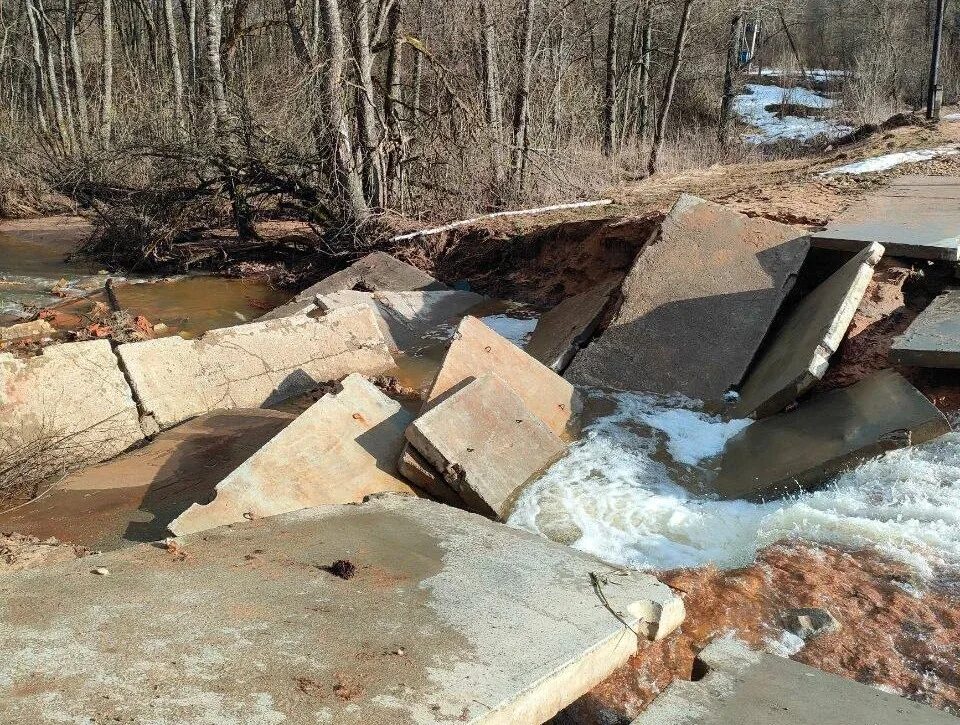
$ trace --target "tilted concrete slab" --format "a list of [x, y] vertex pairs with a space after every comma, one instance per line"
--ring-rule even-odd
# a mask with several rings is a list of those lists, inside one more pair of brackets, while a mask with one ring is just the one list
[[395, 365], [373, 312], [368, 306], [338, 309], [319, 319], [297, 316], [213, 330], [195, 340], [172, 337], [121, 345], [118, 351], [143, 409], [163, 428], [215, 409], [250, 408], [271, 405], [314, 388], [318, 383], [339, 379], [353, 372], [376, 375]]
[[28, 358], [16, 358], [8, 353], [0, 353], [0, 460], [11, 466], [24, 465], [24, 474], [36, 479], [110, 458], [143, 439], [137, 407], [128, 384], [108, 341], [98, 340], [61, 344], [44, 348], [41, 355]]
[[752, 414], [761, 417], [781, 411], [827, 372], [829, 358], [840, 345], [873, 276], [874, 268], [885, 252], [881, 244], [871, 244], [852, 258], [801, 301], [778, 332], [776, 338], [755, 366], [740, 391], [740, 398], [732, 414], [742, 418]]
[[570, 363], [579, 350], [587, 344], [595, 332], [605, 311], [611, 303], [611, 297], [622, 281], [618, 278], [613, 278], [581, 294], [568, 298], [540, 317], [534, 332], [524, 349], [529, 354], [556, 372], [562, 373]]
[[325, 295], [344, 290], [351, 290], [371, 292], [378, 291], [443, 291], [449, 288], [424, 272], [384, 252], [373, 252], [344, 269], [331, 275], [303, 290], [290, 302], [275, 309], [260, 317], [258, 321], [280, 318], [295, 314], [305, 314], [317, 309], [315, 298], [319, 295]]
[[564, 435], [581, 409], [581, 400], [572, 384], [518, 347], [493, 331], [477, 318], [468, 316], [461, 321], [427, 396], [424, 407], [425, 411], [447, 394], [467, 383], [486, 374], [495, 374], [521, 398], [525, 406], [548, 426], [556, 435]]
[[487, 299], [475, 293], [450, 290], [438, 291], [367, 292], [345, 290], [316, 297], [317, 308], [325, 312], [335, 309], [362, 304], [370, 306], [378, 315], [381, 328], [391, 348], [411, 354], [449, 339], [453, 334], [455, 327], [468, 311]]
[[810, 242], [796, 228], [759, 218], [750, 218], [724, 207], [689, 195], [682, 195], [662, 223], [659, 235], [640, 252], [622, 287], [623, 302], [612, 322], [599, 338], [577, 354], [564, 376], [582, 385], [670, 394], [676, 392], [707, 402], [719, 402], [726, 391], [741, 382], [807, 254]]
[[711, 643], [698, 654], [694, 670], [704, 674], [698, 681], [674, 681], [632, 725], [820, 725], [959, 725], [960, 720], [948, 714], [863, 684], [818, 670], [809, 666], [770, 654], [753, 651], [737, 639], [725, 638]]
[[890, 359], [897, 364], [922, 367], [951, 368], [960, 368], [960, 289], [951, 289], [934, 299], [920, 315], [910, 324], [905, 333], [894, 340], [889, 355]]
[[525, 483], [552, 463], [564, 452], [566, 445], [548, 426], [528, 409], [519, 395], [497, 377], [489, 374], [476, 379], [444, 399], [414, 421], [406, 431], [407, 440], [437, 470], [473, 511], [503, 520], [508, 518], [513, 501]]
[[446, 482], [441, 474], [432, 466], [428, 460], [411, 445], [407, 444], [403, 448], [397, 467], [400, 474], [417, 489], [425, 493], [430, 497], [446, 504], [463, 508], [465, 504], [459, 494]]
[[950, 426], [943, 414], [901, 375], [888, 369], [876, 373], [849, 387], [828, 392], [802, 403], [796, 410], [765, 418], [752, 424], [728, 442], [721, 463], [721, 469], [714, 485], [722, 497], [756, 499], [775, 498], [825, 483], [843, 470], [884, 452], [928, 441], [950, 431]]
[[904, 176], [894, 181], [888, 188], [871, 193], [863, 200], [853, 205], [829, 224], [826, 230], [812, 234], [811, 239], [813, 246], [857, 252], [871, 243], [881, 243], [889, 256], [923, 259], [954, 261], [960, 260], [960, 177], [948, 177]]
[[205, 505], [194, 504], [168, 526], [172, 534], [181, 535], [249, 519], [256, 519], [325, 504], [358, 502], [368, 495], [389, 491], [413, 493], [398, 476], [396, 464], [404, 443], [404, 430], [414, 417], [359, 374], [353, 374], [342, 380], [340, 392], [325, 395], [217, 485], [214, 500]]
[[[389, 724], [468, 723], [538, 725], [605, 678], [638, 649], [638, 638], [617, 616], [645, 639], [666, 636], [684, 619], [682, 599], [648, 574], [619, 572], [593, 557], [444, 505], [408, 497], [390, 496], [359, 505], [321, 507], [182, 537], [173, 548], [142, 545], [62, 565], [13, 574], [0, 580], [0, 721], [32, 723], [96, 721], [150, 722], [159, 725], [192, 723]], [[345, 581], [324, 570], [339, 559], [355, 565], [355, 576]], [[110, 575], [91, 574], [93, 567], [104, 567]], [[612, 613], [599, 598], [597, 588], [607, 597]]]

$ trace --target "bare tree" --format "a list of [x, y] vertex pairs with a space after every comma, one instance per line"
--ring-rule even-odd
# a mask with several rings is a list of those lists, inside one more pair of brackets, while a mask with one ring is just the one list
[[650, 176], [656, 173], [659, 159], [663, 146], [667, 124], [678, 75], [686, 42], [690, 17], [694, 0], [684, 0], [671, 65], [666, 80], [654, 137], [647, 165], [647, 171]]
[[535, 0], [523, 0], [523, 5], [518, 21], [518, 33], [520, 40], [518, 63], [518, 77], [514, 105], [513, 130], [513, 149], [512, 170], [516, 194], [522, 193], [526, 182], [527, 162], [529, 147], [530, 94], [533, 57], [533, 29], [536, 4]]
[[736, 94], [736, 79], [739, 68], [739, 57], [740, 41], [743, 30], [744, 19], [745, 13], [739, 8], [732, 16], [730, 24], [730, 33], [727, 46], [727, 54], [724, 78], [723, 91], [718, 126], [718, 141], [725, 147], [729, 141], [733, 102]]
[[608, 25], [606, 59], [604, 92], [603, 127], [603, 153], [609, 157], [613, 152], [615, 142], [616, 98], [617, 90], [616, 86], [619, 7], [618, 0], [610, 0], [608, 12]]
[[478, 4], [479, 8], [482, 37], [481, 46], [483, 74], [484, 106], [484, 118], [488, 131], [490, 148], [492, 188], [495, 196], [494, 203], [497, 204], [502, 196], [505, 177], [503, 111], [503, 98], [498, 59], [498, 48], [496, 28], [489, 10], [489, 0], [480, 0]]
[[102, 92], [100, 137], [103, 144], [109, 146], [112, 137], [113, 105], [113, 11], [112, 0], [101, 0], [101, 26], [102, 48], [101, 60], [102, 72]]

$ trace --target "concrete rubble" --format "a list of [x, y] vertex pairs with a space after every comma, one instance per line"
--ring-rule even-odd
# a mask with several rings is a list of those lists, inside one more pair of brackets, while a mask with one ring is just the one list
[[460, 496], [471, 510], [503, 521], [508, 517], [513, 500], [524, 484], [555, 461], [566, 450], [566, 444], [541, 420], [528, 409], [521, 398], [505, 382], [489, 374], [476, 379], [443, 399], [414, 421], [407, 430], [406, 437], [413, 446]]
[[880, 244], [871, 244], [857, 254], [801, 301], [777, 332], [775, 338], [755, 365], [740, 391], [740, 399], [731, 414], [737, 417], [752, 415], [762, 417], [781, 411], [826, 374], [830, 358], [840, 345], [873, 276], [874, 268], [885, 251]]
[[343, 290], [333, 293], [317, 295], [316, 302], [318, 310], [325, 312], [344, 307], [367, 304], [377, 314], [381, 329], [391, 349], [413, 354], [426, 347], [449, 339], [457, 324], [468, 311], [484, 301], [485, 297], [474, 293], [454, 290], [436, 291], [368, 292]]
[[145, 414], [161, 428], [167, 428], [191, 417], [217, 409], [246, 408], [268, 406], [315, 388], [318, 383], [339, 379], [354, 372], [370, 375], [383, 373], [395, 365], [373, 311], [367, 306], [340, 308], [319, 319], [301, 315], [213, 330], [195, 340], [170, 337], [119, 346], [118, 353]]
[[343, 379], [338, 393], [328, 393], [286, 427], [217, 485], [214, 500], [204, 505], [194, 504], [168, 526], [169, 530], [177, 536], [249, 519], [256, 519], [325, 504], [358, 502], [368, 495], [390, 491], [412, 493], [408, 485], [397, 476], [396, 463], [403, 447], [403, 433], [413, 416], [360, 375], [355, 373]]
[[934, 299], [909, 326], [902, 336], [895, 339], [890, 350], [890, 361], [900, 365], [942, 368], [960, 368], [960, 289], [951, 289]]
[[769, 499], [795, 493], [824, 483], [847, 468], [888, 451], [922, 443], [949, 432], [951, 428], [943, 414], [920, 392], [898, 373], [888, 369], [873, 374], [852, 386], [827, 392], [804, 402], [795, 410], [765, 418], [752, 424], [728, 442], [714, 486], [723, 498]]
[[[459, 325], [441, 366], [426, 397], [421, 416], [466, 385], [486, 375], [494, 375], [514, 393], [531, 416], [518, 416], [522, 419], [536, 418], [556, 437], [565, 438], [581, 406], [580, 397], [571, 384], [522, 350], [490, 329], [478, 319], [468, 316]], [[436, 453], [432, 462], [428, 451], [420, 450], [416, 456], [408, 444], [400, 460], [400, 472], [419, 487], [442, 500], [449, 498], [444, 490], [450, 486], [443, 473], [435, 469]]]
[[780, 613], [780, 621], [785, 630], [804, 640], [839, 631], [842, 626], [827, 609], [817, 608], [793, 608]]
[[0, 459], [21, 458], [29, 468], [31, 477], [43, 472], [50, 474], [103, 460], [116, 455], [144, 438], [132, 393], [108, 341], [99, 340], [61, 344], [45, 348], [40, 356], [19, 359], [8, 353], [0, 353]]
[[727, 390], [741, 382], [806, 257], [810, 242], [796, 228], [760, 218], [751, 218], [705, 200], [684, 193], [661, 224], [660, 233], [641, 250], [621, 289], [622, 304], [605, 332], [577, 354], [564, 376], [581, 385], [669, 394], [677, 392], [707, 402], [720, 401]]
[[587, 344], [595, 333], [621, 282], [618, 278], [613, 278], [587, 291], [569, 298], [541, 316], [531, 337], [524, 349], [529, 354], [561, 375], [581, 348]]
[[905, 176], [897, 179], [887, 188], [873, 192], [832, 221], [825, 230], [811, 235], [813, 246], [857, 252], [872, 243], [883, 244], [889, 256], [955, 262], [960, 260], [960, 178], [950, 177]]
[[40, 319], [31, 321], [0, 327], [0, 342], [9, 342], [29, 338], [50, 336], [55, 330], [46, 320]]
[[958, 719], [929, 707], [854, 681], [833, 675], [782, 657], [753, 651], [736, 639], [724, 638], [713, 641], [698, 654], [694, 667], [698, 680], [673, 682], [632, 725], [761, 725], [930, 725], [957, 725]]
[[373, 292], [380, 291], [445, 291], [449, 288], [424, 272], [384, 252], [373, 252], [344, 269], [329, 276], [302, 291], [290, 302], [275, 309], [262, 316], [259, 320], [277, 319], [294, 314], [305, 314], [317, 309], [316, 297], [346, 290]]
[[308, 723], [469, 723], [533, 725], [541, 723], [600, 682], [649, 640], [666, 637], [684, 620], [683, 600], [649, 574], [619, 572], [596, 558], [446, 506], [408, 497], [388, 496], [360, 505], [319, 507], [176, 539], [165, 546], [141, 545], [37, 570], [15, 573], [0, 579], [0, 720], [5, 722], [148, 721], [162, 725], [205, 722]]

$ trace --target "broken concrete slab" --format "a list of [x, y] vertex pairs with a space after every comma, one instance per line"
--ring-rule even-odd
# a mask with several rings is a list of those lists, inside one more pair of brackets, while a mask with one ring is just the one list
[[958, 719], [948, 714], [864, 684], [837, 676], [779, 656], [754, 651], [735, 638], [722, 638], [711, 643], [699, 653], [694, 664], [694, 671], [701, 676], [695, 681], [674, 681], [632, 725], [731, 725], [869, 725], [957, 725]]
[[889, 256], [957, 262], [960, 257], [960, 177], [903, 176], [897, 179], [887, 188], [873, 192], [860, 202], [853, 205], [828, 225], [827, 229], [811, 236], [812, 244], [817, 247], [857, 252], [871, 243], [881, 243]]
[[587, 344], [595, 332], [611, 302], [611, 297], [622, 281], [619, 277], [614, 277], [587, 291], [565, 300], [540, 317], [532, 336], [524, 348], [526, 352], [556, 372], [562, 373], [570, 363], [579, 350]]
[[740, 397], [731, 414], [738, 417], [771, 415], [784, 409], [826, 373], [829, 359], [840, 345], [873, 276], [874, 268], [885, 251], [880, 244], [871, 244], [857, 254], [802, 300], [777, 332], [776, 337], [753, 368], [740, 391]]
[[796, 228], [760, 218], [751, 218], [705, 200], [684, 193], [661, 224], [659, 233], [639, 254], [622, 287], [623, 302], [608, 328], [593, 342], [577, 354], [564, 376], [581, 385], [669, 394], [676, 392], [707, 402], [719, 402], [726, 391], [741, 382], [807, 254], [809, 242]]
[[338, 309], [319, 319], [297, 316], [213, 330], [194, 340], [171, 337], [118, 346], [118, 352], [143, 409], [163, 429], [194, 416], [217, 409], [250, 408], [271, 405], [314, 388], [318, 383], [339, 379], [352, 372], [375, 375], [392, 368], [394, 363], [373, 311], [368, 306]]
[[167, 525], [194, 503], [210, 501], [215, 492], [215, 486], [265, 444], [294, 419], [293, 415], [272, 410], [239, 409], [207, 413], [161, 433], [151, 441], [102, 464], [87, 467], [59, 481], [55, 490], [22, 506], [0, 514], [0, 531], [18, 531], [45, 539], [51, 536], [100, 551], [109, 550], [140, 542], [157, 541], [167, 536]]
[[448, 287], [424, 272], [384, 252], [373, 252], [344, 269], [323, 279], [300, 292], [294, 299], [262, 316], [258, 321], [277, 319], [294, 314], [305, 314], [317, 309], [315, 298], [319, 295], [326, 295], [345, 290], [372, 292], [379, 291], [448, 291]]
[[528, 409], [519, 395], [498, 377], [488, 374], [476, 379], [445, 398], [414, 421], [406, 431], [407, 439], [414, 447], [475, 512], [503, 520], [507, 518], [515, 498], [525, 483], [552, 463], [565, 451], [566, 445], [548, 426]]
[[960, 289], [951, 289], [934, 299], [909, 326], [903, 335], [894, 339], [889, 355], [890, 359], [897, 364], [917, 367], [960, 368]]
[[[144, 545], [2, 578], [0, 592], [0, 722], [147, 721], [161, 725], [207, 722], [292, 723], [432, 723], [539, 724], [593, 687], [636, 652], [643, 640], [666, 637], [684, 618], [682, 599], [650, 575], [618, 571], [593, 557], [443, 505], [408, 497], [387, 496], [358, 505], [320, 507], [182, 537], [170, 548]], [[325, 570], [338, 560], [349, 561], [356, 569], [348, 582]], [[109, 576], [90, 574], [101, 566]]]
[[821, 608], [802, 607], [788, 609], [780, 613], [779, 620], [785, 631], [789, 632], [805, 641], [822, 635], [836, 632], [841, 629], [841, 624], [828, 610]]
[[31, 321], [0, 327], [0, 342], [9, 342], [34, 337], [43, 337], [51, 335], [55, 330], [44, 318]]
[[108, 341], [98, 340], [62, 344], [44, 348], [41, 355], [20, 359], [8, 353], [0, 353], [0, 458], [15, 466], [14, 460], [22, 461], [25, 475], [38, 482], [42, 478], [110, 458], [144, 438], [132, 393]]
[[904, 378], [893, 370], [882, 370], [849, 387], [824, 393], [801, 404], [796, 410], [772, 416], [753, 423], [728, 442], [714, 486], [723, 498], [771, 499], [813, 488], [824, 483], [847, 468], [885, 452], [925, 442], [950, 431], [950, 425], [941, 412]]
[[404, 446], [397, 466], [399, 473], [416, 488], [434, 499], [450, 505], [462, 508], [465, 506], [463, 500], [455, 490], [444, 480], [442, 475], [410, 444]]
[[324, 312], [339, 308], [361, 304], [368, 305], [377, 313], [381, 328], [391, 348], [411, 354], [451, 338], [457, 324], [468, 311], [487, 299], [475, 293], [451, 290], [439, 291], [365, 292], [352, 290], [345, 290], [317, 296], [316, 301], [318, 309]]
[[516, 393], [531, 412], [543, 421], [554, 434], [562, 437], [581, 408], [581, 401], [573, 385], [509, 341], [497, 334], [477, 318], [467, 316], [460, 323], [426, 398], [424, 412], [447, 394], [469, 382], [486, 374], [495, 374]]
[[342, 381], [339, 392], [325, 395], [216, 486], [215, 499], [206, 505], [194, 504], [168, 526], [169, 530], [177, 536], [249, 519], [256, 519], [325, 504], [358, 502], [367, 496], [388, 491], [413, 493], [398, 476], [396, 463], [404, 444], [404, 430], [414, 417], [359, 374], [351, 374]]

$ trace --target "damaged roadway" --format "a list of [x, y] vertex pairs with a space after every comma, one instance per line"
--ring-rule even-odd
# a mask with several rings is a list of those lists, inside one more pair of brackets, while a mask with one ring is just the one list
[[0, 578], [0, 721], [49, 722], [86, 718], [176, 725], [201, 722], [288, 723], [541, 723], [600, 681], [648, 640], [666, 637], [684, 618], [682, 599], [650, 575], [618, 572], [597, 559], [449, 507], [408, 497], [391, 495], [360, 505], [320, 507], [184, 537], [164, 546], [145, 545]]

